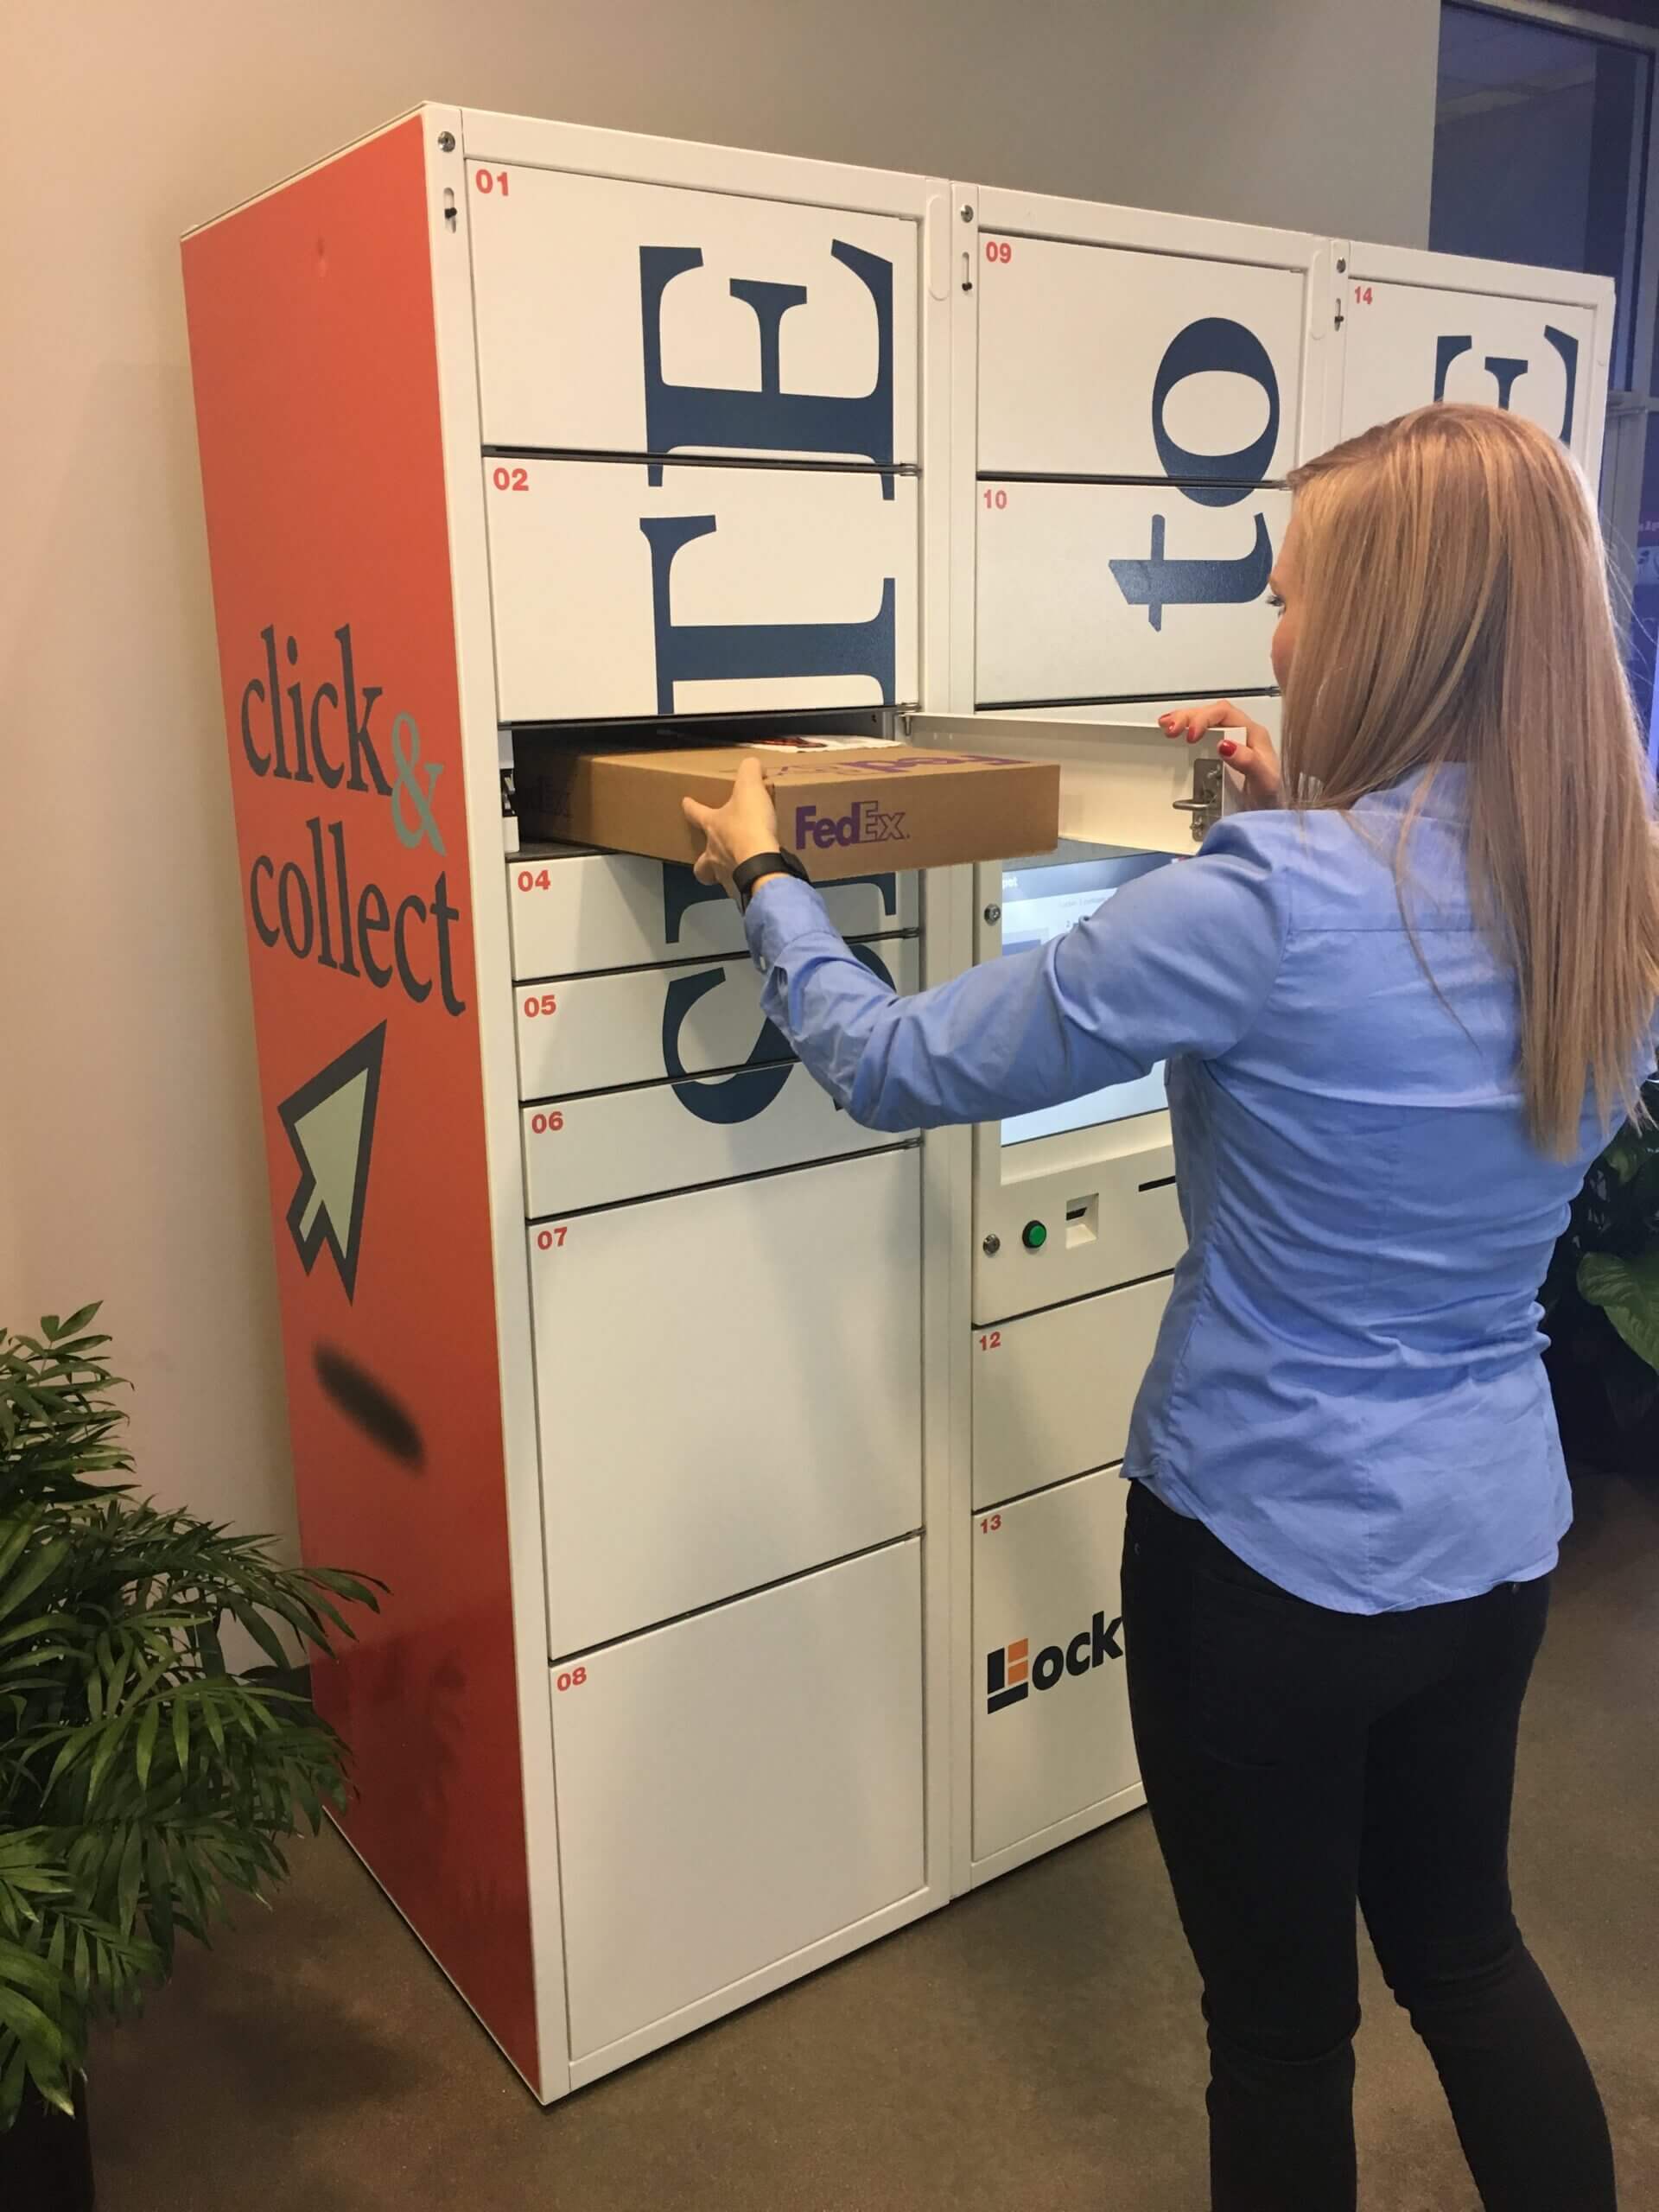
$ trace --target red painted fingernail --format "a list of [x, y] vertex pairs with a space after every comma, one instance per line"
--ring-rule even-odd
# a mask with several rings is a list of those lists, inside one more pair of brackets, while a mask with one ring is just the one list
[[1223, 757], [1231, 757], [1237, 749], [1236, 741], [1230, 739], [1224, 739], [1218, 741], [1217, 751]]

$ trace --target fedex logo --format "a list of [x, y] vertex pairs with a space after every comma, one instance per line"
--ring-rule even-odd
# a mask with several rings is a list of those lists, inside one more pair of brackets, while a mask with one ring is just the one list
[[1064, 1675], [1084, 1676], [1109, 1659], [1122, 1659], [1122, 1652], [1117, 1634], [1122, 1626], [1121, 1616], [1108, 1622], [1103, 1610], [1095, 1611], [1090, 1627], [1079, 1631], [1063, 1648], [1058, 1643], [1041, 1649], [1033, 1662], [1030, 1656], [1028, 1638], [1020, 1638], [990, 1651], [987, 1656], [987, 1711], [990, 1714], [1026, 1699], [1033, 1685], [1039, 1692], [1052, 1688]]
[[874, 801], [859, 801], [844, 814], [836, 817], [823, 815], [814, 804], [804, 804], [796, 808], [794, 839], [797, 849], [804, 849], [809, 842], [822, 850], [835, 846], [904, 841], [907, 834], [904, 828], [905, 810], [882, 811]]

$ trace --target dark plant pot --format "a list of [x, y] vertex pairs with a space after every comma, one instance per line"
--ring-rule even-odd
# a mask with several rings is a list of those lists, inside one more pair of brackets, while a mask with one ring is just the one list
[[70, 2119], [40, 2099], [31, 2086], [26, 2087], [19, 2117], [11, 2129], [0, 2136], [0, 2206], [33, 2212], [93, 2212], [95, 2190], [84, 2082], [78, 2096], [75, 2115]]

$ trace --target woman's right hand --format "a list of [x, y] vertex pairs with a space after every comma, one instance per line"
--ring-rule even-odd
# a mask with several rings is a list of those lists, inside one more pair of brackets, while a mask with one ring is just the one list
[[1203, 706], [1174, 708], [1157, 718], [1166, 736], [1194, 745], [1212, 729], [1220, 728], [1240, 734], [1222, 737], [1217, 751], [1236, 777], [1243, 805], [1249, 809], [1277, 808], [1283, 804], [1279, 759], [1268, 730], [1230, 701], [1217, 701]]

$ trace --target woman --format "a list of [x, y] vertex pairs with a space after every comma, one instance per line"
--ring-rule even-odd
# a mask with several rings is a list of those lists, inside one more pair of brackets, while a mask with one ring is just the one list
[[[1571, 1504], [1540, 1354], [1535, 1292], [1586, 1166], [1651, 1062], [1659, 970], [1659, 880], [1645, 768], [1619, 664], [1593, 508], [1573, 464], [1544, 433], [1506, 412], [1441, 404], [1366, 433], [1294, 474], [1294, 512], [1271, 587], [1281, 610], [1271, 657], [1284, 697], [1284, 772], [1262, 728], [1227, 703], [1164, 715], [1166, 731], [1191, 741], [1218, 725], [1246, 803], [1189, 862], [1142, 876], [1062, 938], [899, 1000], [847, 952], [811, 889], [762, 863], [740, 874], [767, 1012], [855, 1120], [893, 1130], [1015, 1115], [1141, 1075], [1166, 1058], [1188, 1243], [1132, 1426], [1123, 1600], [1134, 1726], [1150, 1808], [1205, 1992], [1213, 2205], [1227, 2212], [1338, 2212], [1355, 2202], [1351, 2039], [1357, 2024], [1357, 1902], [1389, 1983], [1435, 2060], [1484, 2203], [1496, 2212], [1601, 2212], [1616, 2202], [1609, 2135], [1589, 2066], [1512, 1918], [1505, 1867], [1517, 1723]], [[705, 881], [772, 851], [777, 825], [758, 769], [747, 768], [724, 808], [687, 810], [706, 836]]]

